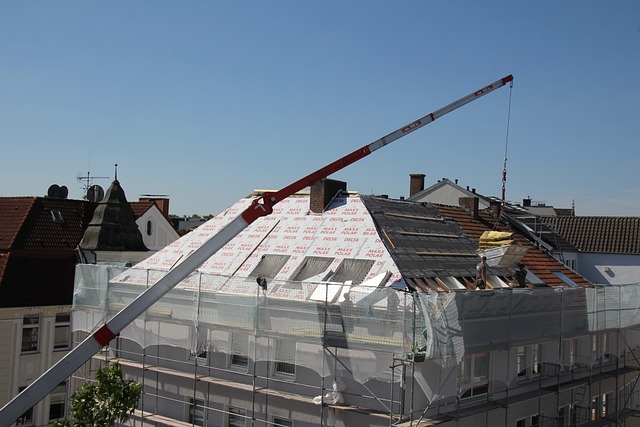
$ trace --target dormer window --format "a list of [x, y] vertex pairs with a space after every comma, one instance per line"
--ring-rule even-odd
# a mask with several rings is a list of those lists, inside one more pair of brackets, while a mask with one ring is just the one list
[[55, 223], [63, 223], [65, 222], [60, 211], [55, 209], [52, 209], [51, 212], [52, 218]]

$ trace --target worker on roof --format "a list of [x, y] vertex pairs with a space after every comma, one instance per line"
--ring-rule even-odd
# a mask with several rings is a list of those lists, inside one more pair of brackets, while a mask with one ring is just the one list
[[482, 256], [481, 261], [477, 264], [476, 269], [476, 279], [477, 289], [486, 289], [486, 275], [487, 267], [486, 260], [487, 260], [486, 256]]

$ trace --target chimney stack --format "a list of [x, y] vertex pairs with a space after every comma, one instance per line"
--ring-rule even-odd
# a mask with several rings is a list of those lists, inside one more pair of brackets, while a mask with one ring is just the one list
[[163, 197], [158, 197], [149, 195], [149, 196], [138, 197], [140, 202], [152, 202], [156, 205], [163, 215], [168, 221], [169, 217], [169, 198]]
[[419, 192], [424, 190], [425, 174], [410, 174], [410, 197], [414, 195]]
[[477, 219], [479, 217], [478, 213], [479, 209], [479, 197], [463, 197], [459, 199], [459, 205], [468, 211], [473, 219]]
[[523, 199], [522, 207], [531, 207], [531, 202], [532, 202], [531, 198], [525, 198], [527, 199]]
[[315, 213], [322, 213], [330, 202], [340, 191], [345, 192], [347, 191], [347, 183], [345, 182], [324, 178], [313, 184], [310, 188], [310, 210]]
[[495, 218], [499, 218], [501, 213], [502, 206], [502, 202], [501, 201], [497, 201], [491, 200], [490, 203], [490, 210], [492, 214]]

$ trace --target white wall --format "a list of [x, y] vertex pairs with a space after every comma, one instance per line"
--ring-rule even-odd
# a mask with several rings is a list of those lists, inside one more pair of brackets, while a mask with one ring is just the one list
[[[469, 197], [469, 195], [450, 185], [444, 185], [425, 196], [418, 199], [411, 199], [420, 202], [426, 202], [442, 204], [452, 206], [459, 206], [459, 199], [463, 197]], [[483, 199], [479, 197], [479, 208], [484, 209], [489, 207], [489, 204]]]
[[[4, 406], [11, 399], [18, 394], [19, 388], [28, 386], [45, 371], [66, 354], [68, 350], [53, 351], [54, 341], [55, 319], [57, 313], [71, 313], [71, 306], [51, 306], [49, 307], [38, 307], [8, 308], [0, 310], [0, 407]], [[24, 315], [39, 315], [39, 350], [34, 353], [25, 354], [21, 353], [23, 319]], [[48, 425], [50, 397], [46, 397], [34, 407], [32, 421], [34, 426]]]
[[154, 205], [149, 209], [140, 217], [135, 221], [142, 235], [143, 241], [145, 245], [149, 250], [156, 251], [161, 249], [179, 238], [178, 234], [168, 221], [162, 214], [158, 208]]
[[579, 253], [578, 258], [576, 271], [591, 282], [597, 284], [631, 284], [640, 282], [640, 255], [614, 254], [584, 253]]

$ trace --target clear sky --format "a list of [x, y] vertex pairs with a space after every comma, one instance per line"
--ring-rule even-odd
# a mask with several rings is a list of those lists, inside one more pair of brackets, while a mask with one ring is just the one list
[[498, 1], [334, 1], [85, 1], [0, 1], [0, 196], [45, 195], [50, 184], [67, 185], [70, 198], [82, 198], [80, 176], [109, 177], [93, 181], [106, 189], [114, 177], [114, 163], [118, 164], [118, 178], [131, 202], [143, 194], [169, 194], [171, 214], [216, 214], [255, 189], [277, 189], [390, 132], [508, 74], [515, 75], [508, 140], [509, 88], [502, 88], [446, 116], [332, 176], [364, 194], [387, 194], [392, 197], [408, 196], [410, 173], [425, 173], [428, 187], [444, 176], [487, 195], [500, 195], [503, 160], [508, 141], [507, 200], [520, 202], [524, 197], [565, 208], [575, 200], [577, 215], [640, 216], [640, 2], [636, 0]]

